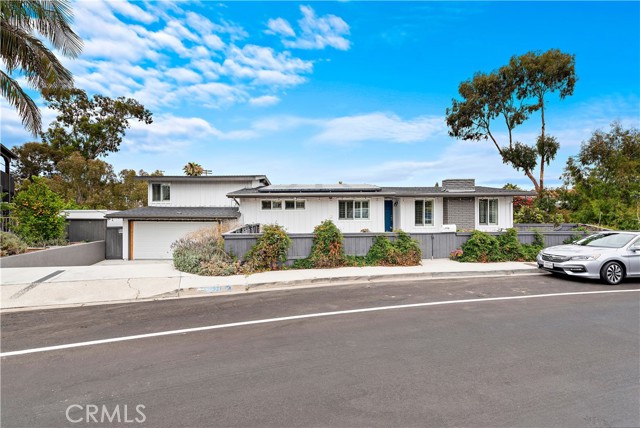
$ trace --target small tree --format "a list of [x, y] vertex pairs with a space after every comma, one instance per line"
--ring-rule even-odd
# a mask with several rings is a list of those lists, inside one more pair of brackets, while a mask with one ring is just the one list
[[59, 214], [66, 205], [60, 196], [49, 189], [42, 178], [34, 177], [32, 182], [15, 196], [13, 214], [17, 221], [16, 233], [29, 244], [43, 244], [63, 238], [65, 233], [65, 218]]

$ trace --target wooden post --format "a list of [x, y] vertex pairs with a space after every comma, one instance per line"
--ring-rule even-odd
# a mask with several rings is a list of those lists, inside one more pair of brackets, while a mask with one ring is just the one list
[[133, 245], [134, 229], [134, 220], [129, 220], [129, 224], [128, 245], [128, 249], [129, 247], [128, 254], [128, 259], [130, 260], [134, 260], [133, 249], [134, 249]]

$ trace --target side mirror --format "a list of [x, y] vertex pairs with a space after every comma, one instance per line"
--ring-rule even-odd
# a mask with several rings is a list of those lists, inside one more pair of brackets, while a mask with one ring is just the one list
[[637, 245], [634, 245], [630, 247], [629, 248], [630, 251], [635, 252], [640, 252], [640, 245], [636, 244]]

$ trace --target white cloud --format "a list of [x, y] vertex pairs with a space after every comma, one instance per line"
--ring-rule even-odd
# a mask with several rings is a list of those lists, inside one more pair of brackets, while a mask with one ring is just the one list
[[207, 121], [198, 117], [182, 117], [169, 114], [155, 116], [152, 124], [146, 124], [135, 121], [131, 122], [131, 126], [123, 142], [124, 146], [131, 152], [181, 152], [195, 144], [207, 144], [221, 140], [241, 140], [253, 138], [257, 135], [253, 130], [236, 130], [224, 132], [213, 126]]
[[253, 45], [246, 45], [241, 49], [234, 46], [229, 51], [223, 65], [224, 72], [240, 79], [251, 79], [253, 84], [262, 85], [293, 86], [304, 82], [305, 78], [299, 74], [311, 72], [313, 67], [312, 62], [293, 57], [287, 52], [276, 53], [272, 48]]
[[[190, 11], [186, 12], [172, 4], [110, 2], [109, 0], [76, 3], [76, 22], [74, 26], [85, 42], [85, 48], [81, 57], [75, 60], [62, 59], [76, 77], [77, 85], [89, 91], [110, 96], [136, 96], [149, 107], [171, 106], [198, 103], [200, 107], [218, 107], [253, 101], [253, 105], [273, 103], [280, 98], [276, 92], [280, 88], [287, 88], [302, 84], [313, 70], [313, 62], [295, 57], [290, 52], [240, 42], [249, 35], [240, 25], [222, 19], [214, 20]], [[180, 97], [176, 94], [194, 93], [194, 89], [182, 86], [196, 84], [203, 91], [196, 96]], [[263, 98], [266, 92], [277, 98]], [[138, 14], [135, 25], [130, 22]], [[100, 25], [95, 25], [96, 19], [100, 19]]]
[[323, 49], [327, 47], [332, 47], [339, 50], [346, 50], [350, 49], [351, 43], [346, 37], [350, 34], [350, 27], [343, 19], [335, 15], [330, 14], [322, 16], [316, 16], [315, 11], [309, 6], [301, 6], [300, 10], [303, 16], [298, 22], [300, 31], [296, 37], [296, 33], [288, 22], [282, 18], [270, 19], [267, 24], [268, 29], [265, 32], [269, 34], [280, 35], [284, 46], [289, 48], [310, 49]]
[[251, 105], [263, 107], [261, 106], [267, 106], [274, 105], [280, 102], [280, 98], [276, 96], [270, 95], [266, 95], [262, 96], [256, 97], [250, 99], [249, 102]]
[[295, 33], [288, 21], [282, 18], [277, 18], [275, 19], [270, 19], [267, 24], [268, 30], [265, 30], [265, 33], [270, 34], [279, 35], [287, 37], [295, 37]]
[[155, 16], [142, 9], [134, 4], [127, 1], [121, 0], [113, 0], [109, 2], [109, 6], [115, 11], [127, 17], [143, 23], [148, 24], [155, 22], [157, 19]]
[[328, 120], [322, 127], [324, 128], [320, 133], [313, 137], [315, 141], [338, 144], [368, 141], [383, 141], [393, 143], [412, 143], [424, 141], [436, 135], [442, 135], [447, 131], [442, 117], [423, 116], [410, 120], [404, 120], [395, 114], [375, 112], [370, 114], [341, 117]]
[[202, 76], [194, 71], [190, 69], [182, 67], [177, 68], [172, 68], [167, 71], [167, 75], [174, 79], [178, 82], [183, 83], [200, 83], [202, 80]]

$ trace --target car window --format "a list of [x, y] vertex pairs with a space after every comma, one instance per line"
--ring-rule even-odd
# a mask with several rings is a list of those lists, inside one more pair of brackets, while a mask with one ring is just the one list
[[592, 235], [581, 240], [576, 243], [578, 245], [593, 247], [614, 248], [620, 248], [624, 246], [632, 240], [635, 236], [633, 235], [617, 233], [602, 233], [598, 234]]

